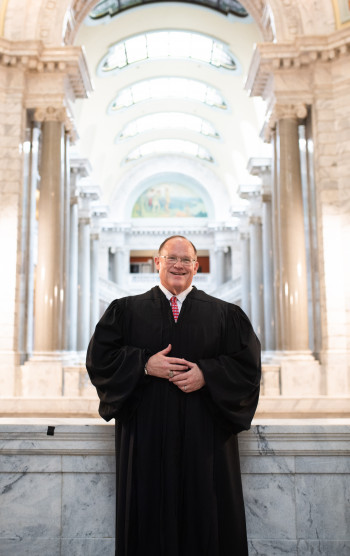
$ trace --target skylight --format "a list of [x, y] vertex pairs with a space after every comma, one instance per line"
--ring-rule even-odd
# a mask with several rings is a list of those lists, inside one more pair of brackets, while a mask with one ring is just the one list
[[126, 125], [119, 135], [119, 139], [125, 139], [136, 136], [144, 132], [156, 130], [171, 129], [184, 129], [196, 132], [206, 136], [218, 138], [219, 135], [211, 123], [195, 115], [179, 112], [160, 112], [144, 116], [132, 121]]
[[140, 102], [155, 99], [166, 99], [168, 98], [187, 99], [201, 102], [207, 105], [222, 109], [226, 109], [227, 105], [218, 90], [200, 81], [185, 78], [173, 77], [161, 77], [141, 81], [119, 91], [119, 92], [109, 106], [108, 112], [112, 112], [118, 110], [131, 106]]
[[162, 59], [166, 58], [171, 59], [184, 59], [193, 60], [206, 63], [214, 67], [232, 71], [237, 69], [237, 64], [227, 44], [210, 36], [195, 32], [175, 30], [164, 30], [135, 35], [123, 41], [119, 41], [110, 47], [107, 54], [103, 58], [98, 67], [98, 75], [105, 75], [109, 73], [118, 71], [134, 63], [147, 60]]
[[189, 141], [173, 139], [164, 139], [149, 142], [142, 145], [130, 152], [125, 159], [125, 162], [135, 161], [146, 156], [162, 154], [183, 154], [199, 158], [199, 159], [211, 162], [215, 161], [206, 149], [195, 143]]
[[[100, 0], [92, 10], [89, 15], [89, 19], [93, 21], [97, 21], [106, 17], [114, 17], [119, 13], [130, 8], [155, 1], [156, 0]], [[225, 14], [231, 14], [243, 18], [249, 15], [245, 8], [241, 4], [238, 0], [196, 0], [193, 4], [199, 4], [216, 10]]]

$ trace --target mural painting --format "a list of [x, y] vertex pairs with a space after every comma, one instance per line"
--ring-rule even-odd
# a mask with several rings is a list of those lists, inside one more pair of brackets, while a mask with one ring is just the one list
[[208, 214], [205, 205], [203, 201], [194, 190], [187, 186], [176, 184], [167, 183], [151, 187], [146, 190], [140, 195], [135, 204], [132, 211], [132, 218], [169, 218], [174, 217], [187, 218], [207, 218]]

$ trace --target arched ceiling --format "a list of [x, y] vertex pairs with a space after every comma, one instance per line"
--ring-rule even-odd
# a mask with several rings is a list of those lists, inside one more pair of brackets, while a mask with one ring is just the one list
[[[210, 153], [215, 162], [199, 162], [210, 173], [214, 173], [226, 192], [226, 200], [220, 214], [216, 214], [216, 218], [227, 218], [231, 204], [239, 202], [236, 192], [239, 184], [254, 181], [245, 170], [249, 157], [266, 155], [266, 147], [259, 138], [265, 108], [260, 100], [249, 98], [243, 87], [255, 43], [262, 40], [259, 30], [252, 18], [228, 17], [216, 11], [191, 4], [165, 3], [149, 4], [125, 11], [112, 18], [106, 18], [102, 25], [81, 25], [75, 43], [84, 46], [95, 90], [88, 101], [79, 101], [75, 108], [80, 138], [79, 147], [83, 155], [89, 158], [94, 170], [94, 178], [102, 188], [105, 204], [118, 196], [118, 188], [125, 186], [129, 172], [146, 160], [124, 163], [129, 152], [151, 141], [162, 139], [173, 139], [195, 142]], [[158, 59], [139, 62], [102, 77], [97, 72], [97, 66], [112, 44], [137, 34], [157, 30], [185, 30], [208, 35], [226, 43], [238, 62], [239, 70], [235, 72], [218, 69], [200, 61], [177, 59]], [[157, 99], [140, 103], [127, 109], [108, 113], [108, 107], [118, 92], [136, 82], [163, 76], [184, 77], [206, 83], [220, 92], [227, 103], [226, 111], [211, 107], [189, 99]], [[140, 135], [122, 140], [118, 139], [120, 132], [127, 124], [152, 113], [165, 111], [186, 113], [200, 117], [212, 124], [219, 134], [219, 139], [199, 134], [195, 131], [178, 128], [148, 130]], [[153, 159], [148, 159], [151, 166]]]

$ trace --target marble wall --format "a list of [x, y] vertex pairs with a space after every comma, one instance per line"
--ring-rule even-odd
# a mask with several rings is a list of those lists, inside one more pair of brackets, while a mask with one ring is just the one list
[[[0, 556], [7, 556], [84, 556], [114, 556], [114, 527], [115, 513], [114, 426], [97, 420], [21, 419], [0, 421]], [[267, 556], [293, 555], [298, 556], [347, 556], [350, 552], [350, 420], [291, 421], [267, 421], [254, 425], [250, 432], [240, 434], [242, 474], [246, 508], [250, 555]], [[55, 427], [53, 436], [48, 434], [48, 426]]]

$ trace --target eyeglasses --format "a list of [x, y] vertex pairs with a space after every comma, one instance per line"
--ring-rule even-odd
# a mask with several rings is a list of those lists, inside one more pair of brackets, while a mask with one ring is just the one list
[[195, 261], [197, 260], [186, 257], [182, 258], [180, 257], [163, 255], [159, 255], [159, 257], [164, 258], [167, 264], [171, 265], [175, 264], [179, 261], [183, 266], [189, 266], [194, 263], [197, 262]]

